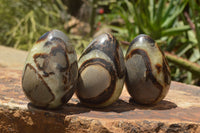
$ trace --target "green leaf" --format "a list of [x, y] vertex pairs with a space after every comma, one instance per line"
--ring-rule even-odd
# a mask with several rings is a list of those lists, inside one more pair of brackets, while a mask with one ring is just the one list
[[159, 0], [158, 7], [156, 11], [155, 17], [155, 21], [154, 19], [156, 25], [159, 26], [160, 26], [160, 23], [162, 19], [162, 15], [164, 7], [165, 1], [166, 0]]
[[194, 47], [193, 52], [189, 59], [191, 62], [195, 62], [199, 60], [200, 58], [200, 53], [199, 49], [195, 48]]
[[154, 0], [150, 0], [149, 10], [150, 12], [150, 19], [152, 25], [154, 21], [155, 9], [155, 1]]
[[170, 0], [170, 1], [169, 5], [168, 5], [166, 10], [165, 10], [163, 14], [164, 14], [162, 21], [163, 21], [163, 22], [167, 20], [167, 19], [170, 15], [170, 14], [172, 11], [173, 9], [174, 11], [175, 5], [172, 3], [176, 2], [174, 0]]
[[196, 32], [196, 36], [198, 43], [199, 51], [200, 49], [200, 28], [198, 26], [198, 20], [197, 20], [196, 16], [197, 14], [199, 17], [199, 13], [196, 13], [196, 8], [195, 7], [197, 6], [194, 6], [198, 4], [194, 1], [192, 1], [190, 0], [189, 2], [190, 8], [191, 6], [191, 11], [192, 17], [194, 17], [195, 28]]
[[176, 35], [177, 35], [186, 31], [190, 30], [191, 29], [189, 25], [186, 25], [182, 26], [174, 28], [170, 28], [162, 31], [162, 36]]
[[166, 28], [170, 27], [175, 20], [175, 18], [176, 20], [179, 14], [180, 16], [180, 12], [181, 14], [188, 2], [188, 0], [184, 0], [184, 1], [179, 7], [178, 5], [178, 9], [174, 12], [172, 16], [169, 16], [166, 20], [161, 26], [162, 28]]

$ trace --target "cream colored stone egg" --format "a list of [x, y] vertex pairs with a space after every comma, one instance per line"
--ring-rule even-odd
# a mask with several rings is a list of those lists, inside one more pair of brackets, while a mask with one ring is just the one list
[[159, 102], [166, 96], [170, 86], [171, 80], [170, 73], [170, 69], [164, 54], [155, 42], [155, 41], [148, 36], [143, 34], [137, 36], [131, 43], [127, 51], [125, 58], [125, 63], [127, 71], [126, 79], [125, 81], [127, 89], [129, 93], [132, 97], [135, 102], [139, 104], [154, 104]]
[[78, 67], [76, 53], [72, 45], [69, 41], [66, 35], [62, 32], [58, 30], [53, 30], [46, 33], [42, 36], [39, 39], [34, 45], [30, 51], [26, 60], [22, 80], [22, 87], [24, 92], [27, 97], [31, 102], [31, 103], [37, 107], [46, 108], [56, 108], [67, 102], [72, 96], [75, 91], [77, 82], [78, 74]]
[[123, 86], [125, 77], [125, 67], [123, 54], [118, 42], [111, 34], [107, 33], [106, 33], [99, 36], [92, 41], [84, 51], [80, 58], [78, 63], [79, 65], [79, 73], [78, 86], [77, 95], [81, 102], [83, 104], [90, 107], [103, 107], [108, 106], [115, 102], [119, 97], [122, 91]]

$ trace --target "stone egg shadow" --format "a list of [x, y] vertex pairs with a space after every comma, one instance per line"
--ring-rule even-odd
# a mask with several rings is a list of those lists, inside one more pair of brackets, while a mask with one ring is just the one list
[[87, 107], [80, 103], [78, 99], [74, 98], [72, 98], [69, 103], [64, 104], [63, 106], [56, 109], [44, 109], [35, 107], [33, 104], [29, 103], [28, 102], [28, 106], [27, 104], [29, 110], [32, 111], [48, 111], [52, 112], [65, 114], [68, 115], [78, 114], [85, 113], [92, 111], [109, 112], [121, 113], [124, 112], [133, 111], [135, 108], [136, 107], [132, 104], [120, 99], [116, 101], [116, 102], [109, 106], [102, 108], [91, 108]]
[[134, 101], [131, 97], [129, 100], [129, 103], [133, 105], [136, 109], [147, 110], [169, 110], [177, 107], [177, 105], [176, 104], [172, 102], [167, 100], [163, 100], [156, 104], [152, 105], [140, 105], [134, 102]]
[[163, 100], [160, 102], [154, 105], [140, 105], [135, 103], [131, 97], [129, 100], [129, 102], [127, 102], [124, 100], [120, 99], [116, 101], [116, 102], [111, 105], [107, 107], [101, 108], [91, 108], [87, 107], [80, 103], [78, 99], [76, 98], [72, 98], [69, 103], [67, 103], [60, 107], [59, 108], [50, 110], [38, 108], [33, 105], [30, 103], [28, 103], [28, 109], [31, 111], [47, 111], [51, 112], [64, 114], [67, 115], [71, 115], [84, 113], [88, 113], [91, 111], [108, 112], [122, 113], [125, 112], [134, 111], [135, 109], [144, 110], [169, 110], [177, 107], [177, 105], [171, 101]]

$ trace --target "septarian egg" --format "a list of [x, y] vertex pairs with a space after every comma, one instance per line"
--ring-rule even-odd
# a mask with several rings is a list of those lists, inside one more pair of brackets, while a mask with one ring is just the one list
[[38, 40], [29, 53], [25, 63], [25, 66], [22, 79], [22, 84], [23, 90], [25, 94], [34, 106], [45, 108], [55, 108], [61, 105], [69, 100], [72, 96], [75, 91], [78, 75], [78, 67], [76, 54], [74, 49], [72, 45], [69, 41], [66, 35], [62, 32], [58, 30], [53, 30], [46, 33], [42, 36]]
[[127, 53], [125, 59], [125, 63], [127, 71], [127, 74], [125, 82], [129, 93], [132, 97], [135, 102], [141, 104], [153, 104], [157, 103], [163, 99], [166, 95], [169, 89], [170, 84], [171, 80], [170, 73], [170, 69], [164, 54], [155, 42], [155, 41], [148, 36], [143, 34], [138, 36], [131, 42], [131, 43], [127, 51]]
[[118, 43], [118, 41], [110, 34], [106, 33], [99, 36], [92, 41], [85, 50], [81, 56], [78, 63], [79, 65], [79, 75], [77, 95], [81, 102], [87, 106], [94, 107], [104, 107], [109, 105], [116, 101], [119, 97], [122, 91], [123, 86], [125, 77], [125, 67], [123, 55], [122, 51]]

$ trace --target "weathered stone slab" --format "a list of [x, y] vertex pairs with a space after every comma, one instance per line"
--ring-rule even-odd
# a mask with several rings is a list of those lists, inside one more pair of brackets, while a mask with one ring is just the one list
[[166, 98], [158, 104], [154, 106], [145, 107], [134, 104], [130, 98], [125, 87], [119, 100], [111, 106], [103, 109], [95, 109], [87, 108], [81, 105], [75, 95], [74, 95], [72, 99], [61, 108], [56, 110], [42, 110], [32, 107], [28, 100], [24, 95], [21, 86], [21, 79], [22, 71], [27, 52], [21, 51], [5, 47], [0, 45], [0, 133], [8, 132], [33, 133], [53, 133], [60, 132], [58, 133], [69, 132], [103, 132], [101, 133], [110, 132], [183, 132], [188, 133], [193, 132], [200, 133], [200, 87], [197, 87], [176, 82], [172, 82], [169, 92]]
[[155, 106], [146, 107], [134, 104], [131, 99], [125, 88], [119, 100], [111, 106], [103, 109], [93, 109], [82, 106], [74, 94], [72, 99], [61, 108], [56, 110], [41, 110], [33, 107], [23, 93], [21, 86], [21, 79], [22, 71], [4, 68], [0, 68], [0, 130], [8, 132], [37, 132], [74, 132], [72, 131], [81, 132], [138, 132], [142, 131], [151, 132], [170, 132], [174, 131], [187, 132], [200, 132], [200, 88], [176, 82], [172, 82], [169, 93], [165, 99]]

